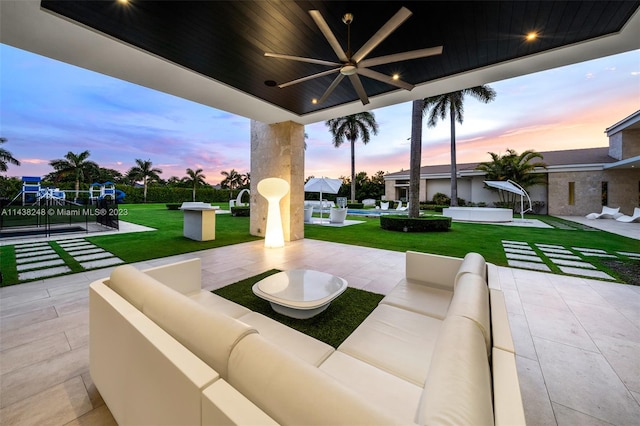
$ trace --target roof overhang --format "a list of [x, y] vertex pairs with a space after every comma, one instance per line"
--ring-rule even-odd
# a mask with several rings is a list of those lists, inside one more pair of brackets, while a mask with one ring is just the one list
[[633, 157], [618, 161], [613, 163], [607, 164], [604, 167], [605, 170], [612, 169], [636, 169], [640, 170], [640, 156]]
[[266, 123], [289, 121], [307, 124], [405, 102], [558, 67], [633, 50], [640, 48], [640, 13], [638, 9], [619, 32], [481, 68], [473, 69], [418, 85], [411, 91], [395, 90], [370, 97], [371, 103], [365, 106], [356, 101], [304, 114], [297, 114], [179, 65], [90, 28], [48, 12], [42, 9], [38, 0], [4, 1], [0, 2], [0, 42], [25, 50], [196, 102], [218, 109]]

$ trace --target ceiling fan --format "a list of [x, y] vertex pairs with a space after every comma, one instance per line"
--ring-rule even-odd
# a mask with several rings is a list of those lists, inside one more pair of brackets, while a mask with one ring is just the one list
[[415, 86], [399, 79], [397, 75], [389, 76], [373, 70], [368, 67], [438, 55], [442, 53], [443, 46], [421, 49], [367, 59], [364, 58], [407, 19], [411, 16], [412, 12], [404, 6], [388, 21], [356, 52], [352, 53], [350, 43], [350, 28], [354, 16], [350, 13], [346, 13], [341, 20], [348, 26], [347, 51], [343, 50], [341, 45], [318, 10], [309, 10], [310, 15], [325, 37], [336, 54], [340, 62], [336, 62], [267, 52], [263, 56], [337, 67], [284, 83], [277, 86], [283, 88], [306, 81], [335, 73], [339, 73], [320, 98], [313, 103], [321, 103], [325, 101], [346, 75], [349, 78], [363, 105], [369, 104], [369, 100], [360, 79], [360, 75], [390, 84], [403, 89], [410, 90]]

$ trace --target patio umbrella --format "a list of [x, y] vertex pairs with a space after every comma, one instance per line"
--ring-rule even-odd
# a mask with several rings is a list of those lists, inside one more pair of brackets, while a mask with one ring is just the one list
[[321, 216], [320, 218], [322, 223], [323, 209], [323, 204], [322, 197], [323, 193], [337, 194], [342, 184], [342, 180], [338, 179], [333, 179], [323, 177], [319, 178], [312, 178], [305, 184], [304, 189], [305, 192], [320, 192], [320, 210]]

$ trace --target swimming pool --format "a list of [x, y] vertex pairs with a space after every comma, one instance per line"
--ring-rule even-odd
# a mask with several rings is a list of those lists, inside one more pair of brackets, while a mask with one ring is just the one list
[[387, 210], [367, 209], [348, 209], [346, 214], [350, 215], [370, 217], [378, 217], [382, 215], [389, 214], [406, 214], [406, 211]]

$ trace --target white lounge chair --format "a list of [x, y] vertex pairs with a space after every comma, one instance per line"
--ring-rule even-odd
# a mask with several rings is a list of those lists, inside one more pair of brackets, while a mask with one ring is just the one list
[[634, 211], [632, 216], [624, 215], [620, 216], [615, 219], [618, 221], [627, 223], [636, 222], [640, 222], [640, 207], [636, 207], [635, 206]]
[[611, 208], [603, 205], [601, 213], [591, 213], [585, 216], [588, 219], [616, 219], [623, 215], [619, 212], [620, 208]]
[[406, 206], [403, 206], [399, 205], [396, 210], [399, 211], [405, 211], [409, 208], [409, 204], [408, 202]]

